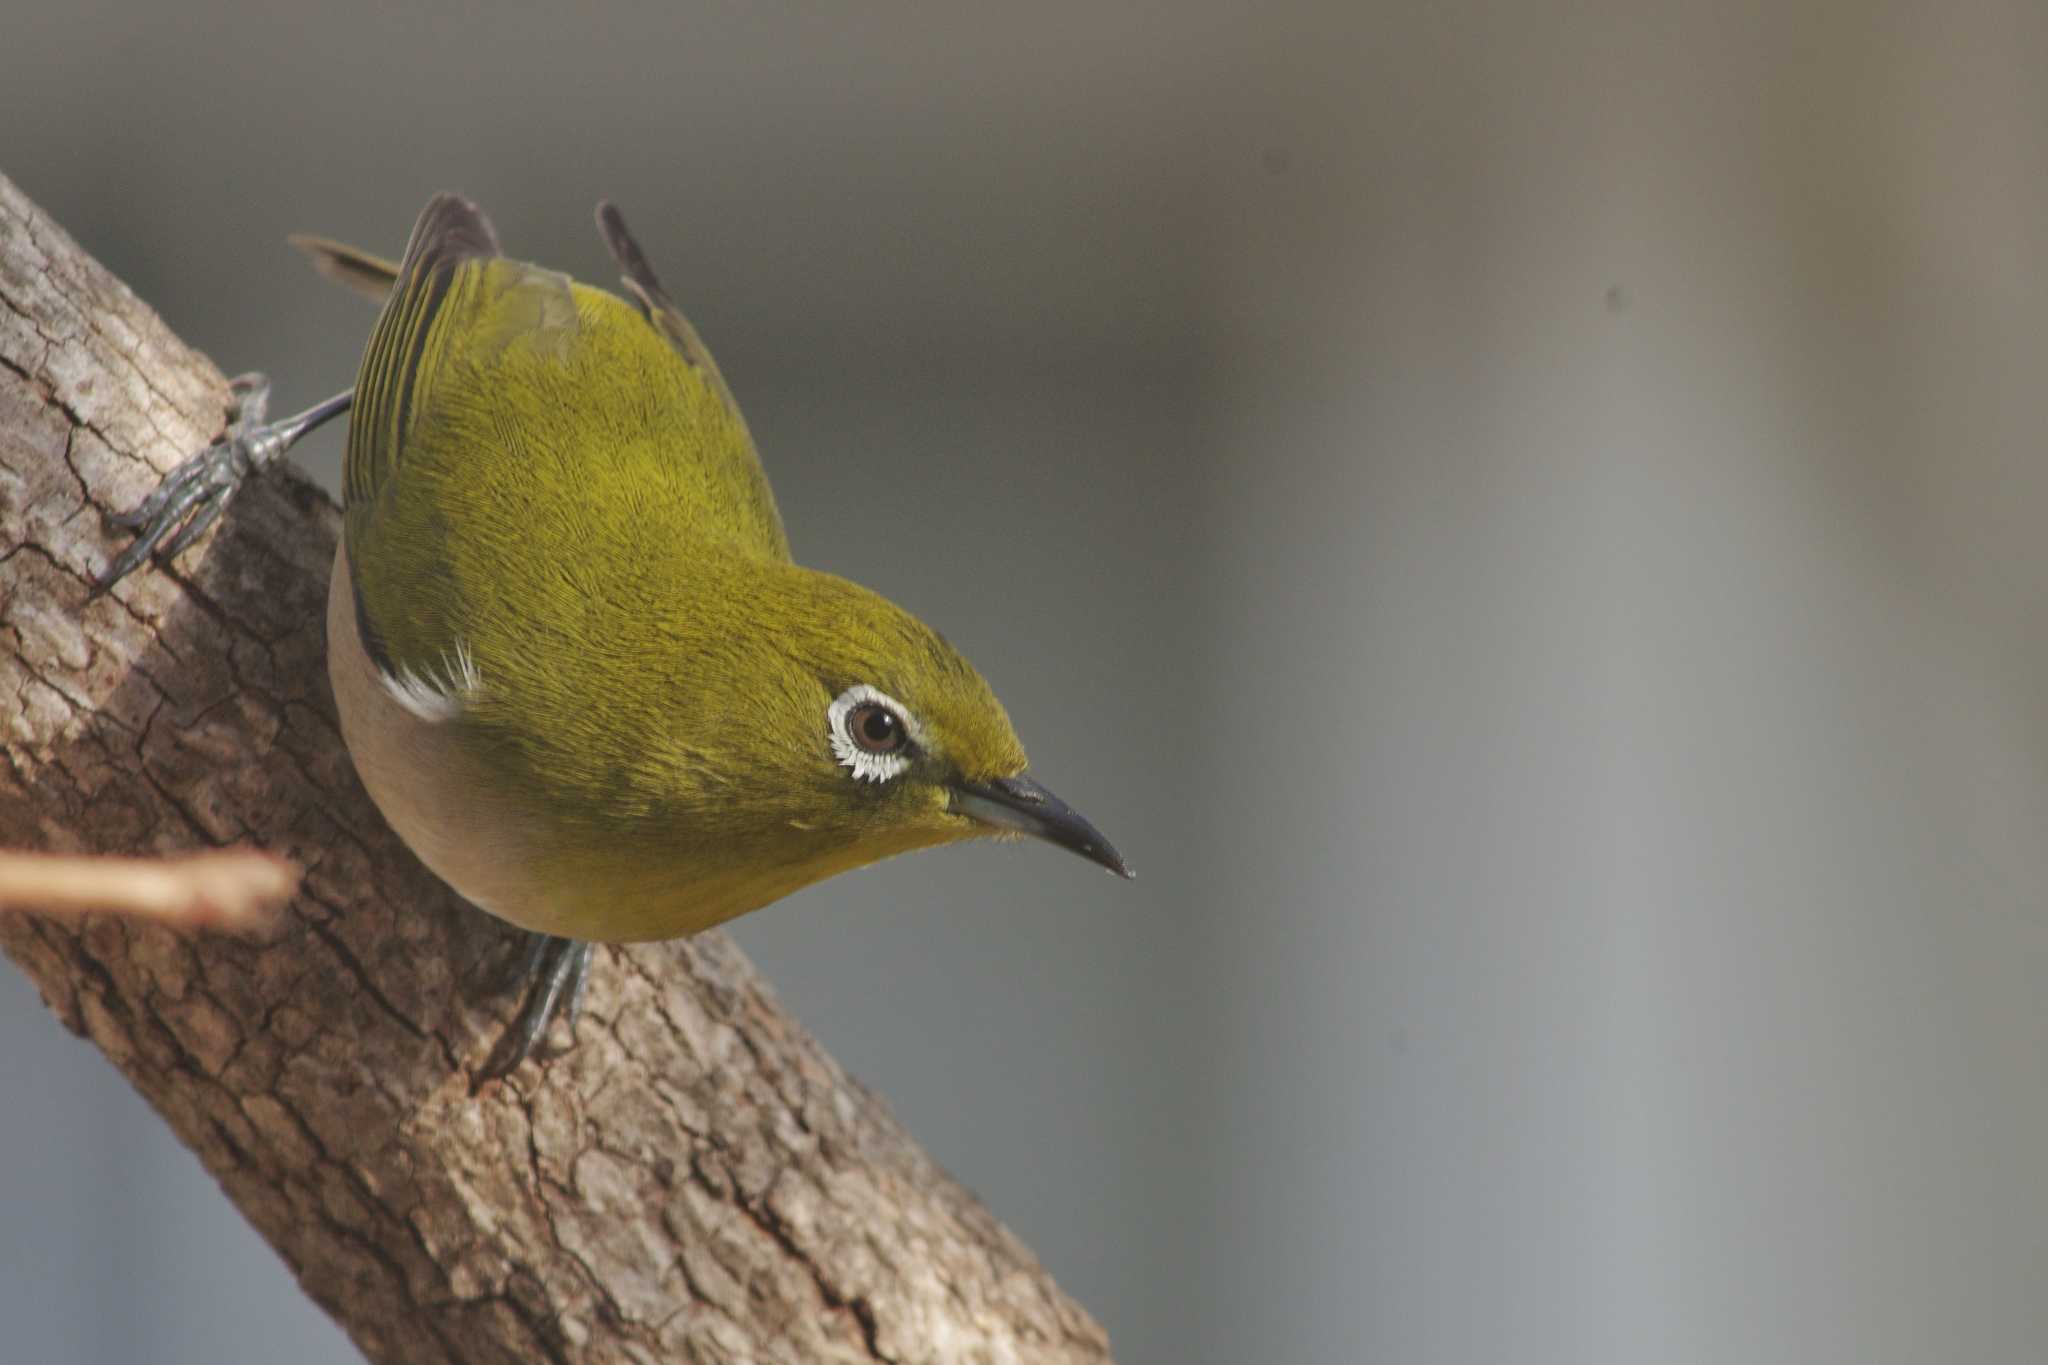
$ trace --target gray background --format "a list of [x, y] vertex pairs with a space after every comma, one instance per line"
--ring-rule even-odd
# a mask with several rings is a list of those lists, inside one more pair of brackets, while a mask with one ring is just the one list
[[[1100, 1316], [1128, 1362], [2030, 1362], [2048, 1340], [2048, 552], [2048, 12], [2035, 0], [1919, 7], [1816, 3], [1078, 7], [481, 6], [17, 5], [0, 38], [0, 166], [226, 368], [267, 367], [294, 407], [348, 383], [371, 313], [306, 272], [281, 237], [308, 228], [394, 251], [431, 190], [477, 195], [517, 253], [604, 278], [590, 202], [617, 196], [747, 405], [801, 558], [874, 585], [941, 626], [997, 683], [1046, 781], [1100, 821], [1141, 870], [1126, 886], [1046, 849], [958, 848], [831, 881], [738, 926], [789, 1002]], [[0, 1359], [25, 1362], [341, 1361], [351, 1353], [106, 1065], [0, 972]], [[332, 478], [334, 437], [305, 457]]]

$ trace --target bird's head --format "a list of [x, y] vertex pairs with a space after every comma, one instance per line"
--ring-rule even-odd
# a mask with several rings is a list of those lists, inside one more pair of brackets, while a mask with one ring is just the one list
[[[689, 672], [750, 680], [708, 698], [700, 687], [680, 706], [717, 708], [723, 714], [694, 716], [676, 732], [693, 736], [688, 751], [674, 756], [679, 767], [716, 777], [703, 805], [721, 805], [733, 814], [732, 831], [774, 829], [793, 877], [803, 883], [904, 851], [982, 836], [1030, 836], [1058, 845], [1127, 878], [1131, 869], [1092, 824], [1034, 780], [1010, 720], [985, 679], [942, 636], [884, 597], [837, 577], [788, 565], [754, 577], [744, 598], [748, 622], [701, 644]], [[708, 756], [701, 746], [706, 735], [726, 736], [725, 753]]]

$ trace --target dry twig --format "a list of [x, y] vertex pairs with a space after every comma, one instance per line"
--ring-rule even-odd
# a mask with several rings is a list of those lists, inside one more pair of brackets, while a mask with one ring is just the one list
[[288, 861], [258, 850], [235, 849], [161, 858], [92, 857], [0, 852], [0, 909], [52, 914], [117, 913], [146, 918], [175, 927], [254, 931], [268, 926], [298, 883], [300, 871]]

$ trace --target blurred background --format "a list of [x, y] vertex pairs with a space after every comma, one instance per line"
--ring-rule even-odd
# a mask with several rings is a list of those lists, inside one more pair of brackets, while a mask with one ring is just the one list
[[[0, 57], [0, 167], [227, 371], [267, 368], [286, 412], [349, 384], [372, 311], [310, 274], [282, 238], [307, 228], [394, 253], [432, 190], [479, 197], [514, 253], [606, 280], [590, 204], [615, 196], [741, 395], [801, 559], [876, 586], [945, 630], [999, 687], [1046, 781], [1096, 819], [1140, 869], [1130, 886], [1044, 848], [956, 848], [829, 882], [736, 926], [792, 1006], [1108, 1327], [1124, 1362], [2038, 1362], [2048, 1324], [2048, 11], [2035, 0], [1921, 6], [1795, 2], [1076, 6], [424, 5], [96, 4], [14, 5]], [[353, 1353], [105, 1062], [56, 1026], [18, 973], [0, 974], [0, 1357], [39, 1362], [346, 1361]], [[333, 485], [339, 435], [303, 455]]]

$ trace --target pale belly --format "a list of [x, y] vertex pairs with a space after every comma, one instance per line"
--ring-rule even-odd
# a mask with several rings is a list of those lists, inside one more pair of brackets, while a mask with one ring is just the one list
[[359, 640], [344, 546], [338, 549], [331, 580], [327, 622], [329, 672], [344, 739], [361, 781], [388, 823], [427, 867], [473, 905], [526, 929], [588, 938], [568, 921], [538, 873], [532, 856], [540, 843], [533, 819], [494, 792], [495, 782], [460, 747], [452, 724], [426, 722], [400, 706], [384, 686]]

